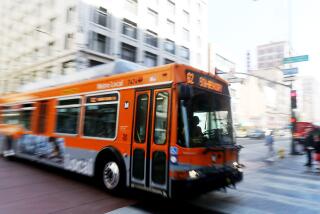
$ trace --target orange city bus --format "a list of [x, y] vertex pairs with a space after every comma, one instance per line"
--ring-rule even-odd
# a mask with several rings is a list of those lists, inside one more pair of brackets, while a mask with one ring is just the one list
[[40, 89], [26, 91], [0, 97], [0, 151], [4, 157], [13, 156], [42, 163], [96, 178], [108, 192], [116, 192], [126, 187], [136, 188], [161, 194], [166, 197], [173, 197], [182, 192], [202, 193], [213, 190], [233, 186], [242, 179], [242, 171], [238, 162], [240, 148], [235, 142], [231, 115], [230, 98], [227, 82], [216, 76], [185, 65], [177, 64], [171, 64], [162, 66], [98, 77], [71, 83], [57, 85]]

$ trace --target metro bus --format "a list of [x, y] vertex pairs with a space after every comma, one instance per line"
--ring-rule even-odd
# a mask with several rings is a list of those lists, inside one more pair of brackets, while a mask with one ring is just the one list
[[189, 192], [200, 193], [233, 186], [242, 179], [242, 170], [239, 163], [239, 147], [235, 142], [232, 122], [229, 91], [227, 82], [216, 76], [183, 64], [170, 64], [162, 66], [94, 78], [0, 97], [0, 151], [4, 157], [13, 156], [38, 162], [96, 178], [105, 190], [115, 193], [127, 187], [136, 188], [160, 194], [166, 197], [172, 197]]

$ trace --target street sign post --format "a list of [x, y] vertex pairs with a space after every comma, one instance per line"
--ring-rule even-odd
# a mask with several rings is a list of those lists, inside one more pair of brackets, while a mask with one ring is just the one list
[[289, 76], [296, 75], [298, 72], [298, 68], [291, 68], [287, 69], [282, 69], [283, 75], [285, 76]]
[[309, 56], [307, 55], [300, 55], [302, 56], [297, 56], [285, 58], [283, 60], [283, 64], [288, 64], [300, 62], [307, 61], [309, 60]]

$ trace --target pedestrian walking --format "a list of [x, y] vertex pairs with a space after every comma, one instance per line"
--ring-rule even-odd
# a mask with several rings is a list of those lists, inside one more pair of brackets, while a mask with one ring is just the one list
[[309, 128], [305, 131], [308, 133], [304, 143], [305, 149], [307, 156], [307, 164], [306, 162], [305, 166], [311, 167], [313, 163], [312, 156], [312, 152], [314, 149], [314, 140], [315, 130], [314, 132], [313, 128]]
[[267, 161], [274, 161], [274, 156], [275, 154], [273, 144], [274, 146], [274, 142], [273, 131], [269, 130], [266, 133], [265, 141], [265, 145], [269, 148], [268, 149]]

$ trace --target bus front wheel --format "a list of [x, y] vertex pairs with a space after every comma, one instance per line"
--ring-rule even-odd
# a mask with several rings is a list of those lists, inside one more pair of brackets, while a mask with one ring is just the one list
[[120, 193], [124, 188], [125, 182], [125, 177], [123, 168], [116, 159], [110, 159], [104, 161], [100, 168], [99, 179], [104, 189], [108, 192], [110, 192], [116, 194]]

